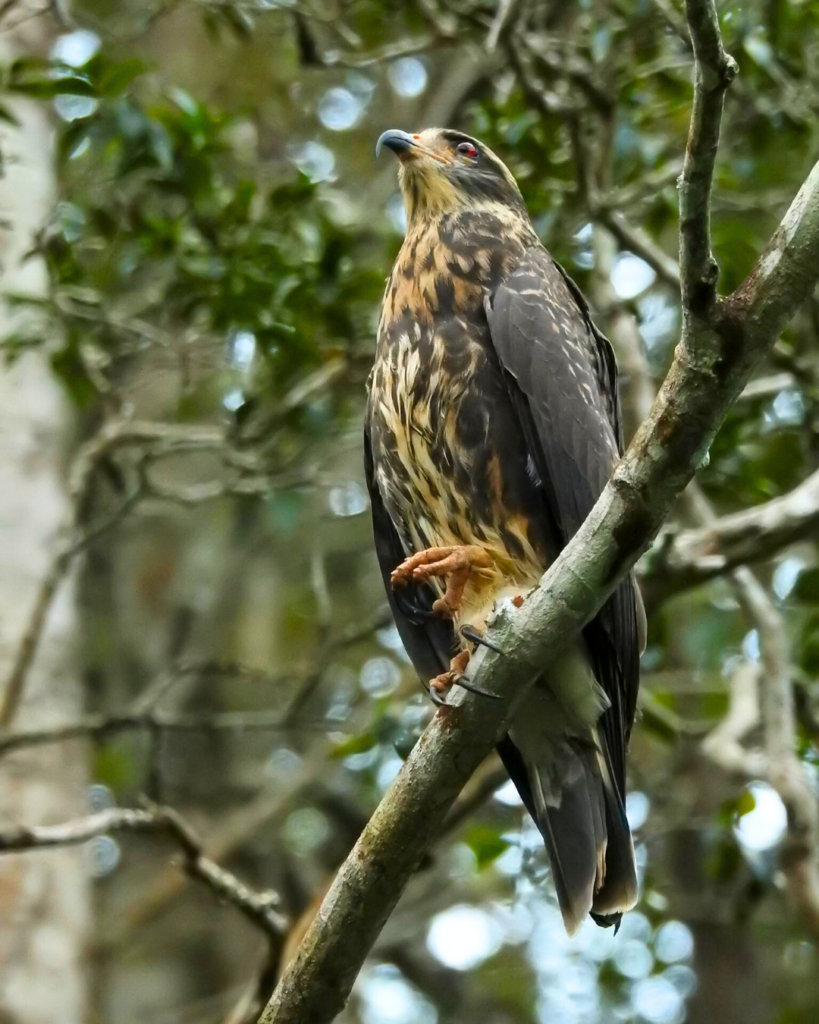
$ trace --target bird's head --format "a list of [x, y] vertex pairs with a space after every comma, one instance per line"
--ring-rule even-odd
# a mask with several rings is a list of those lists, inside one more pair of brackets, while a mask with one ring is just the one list
[[400, 160], [399, 181], [410, 221], [419, 216], [429, 218], [491, 203], [510, 207], [526, 217], [523, 200], [515, 180], [505, 165], [488, 147], [460, 132], [447, 129], [427, 129], [417, 135], [393, 129], [381, 134], [376, 147], [376, 157], [384, 147], [391, 149]]

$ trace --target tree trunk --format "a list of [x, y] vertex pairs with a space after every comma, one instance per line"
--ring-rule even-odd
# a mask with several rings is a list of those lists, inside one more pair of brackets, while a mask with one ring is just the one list
[[[3, 540], [0, 594], [0, 687], [5, 681], [54, 550], [57, 528], [65, 516], [67, 501], [62, 470], [71, 414], [43, 355], [30, 353], [11, 366], [0, 363], [0, 529]], [[89, 885], [81, 850], [59, 850], [1, 858], [0, 864], [0, 1021], [4, 1024], [78, 1024], [84, 1017], [82, 957], [89, 923]], [[45, 272], [40, 260], [21, 261], [37, 229], [48, 219], [55, 197], [47, 111], [34, 103], [20, 102], [13, 107], [22, 127], [5, 129], [0, 143], [8, 166], [0, 187], [0, 208], [12, 227], [0, 234], [3, 292], [45, 293]], [[82, 761], [73, 750], [56, 747], [12, 754], [0, 763], [0, 821], [35, 824], [62, 820], [83, 812], [85, 781]], [[13, 725], [38, 726], [76, 716], [82, 703], [72, 650], [75, 622], [72, 583], [67, 581], [54, 602]], [[41, 17], [28, 23], [29, 31], [41, 33], [40, 39], [17, 40], [18, 48], [36, 49], [47, 29]], [[5, 310], [0, 313], [0, 331], [4, 336], [11, 325]]]

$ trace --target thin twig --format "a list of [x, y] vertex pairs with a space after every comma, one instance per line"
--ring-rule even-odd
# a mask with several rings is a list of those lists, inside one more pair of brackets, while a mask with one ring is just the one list
[[497, 10], [486, 39], [486, 48], [489, 53], [494, 53], [500, 43], [504, 41], [514, 30], [517, 19], [521, 9], [524, 5], [521, 0], [500, 0]]
[[69, 480], [69, 508], [66, 519], [60, 530], [57, 550], [39, 587], [29, 619], [20, 641], [4, 686], [0, 714], [0, 726], [9, 727], [22, 700], [26, 679], [34, 660], [52, 601], [76, 554], [117, 523], [133, 504], [134, 496], [130, 494], [114, 514], [84, 530], [81, 524], [86, 512], [96, 470], [103, 459], [115, 448], [128, 443], [153, 442], [161, 452], [216, 446], [222, 443], [223, 433], [209, 428], [197, 428], [117, 420], [106, 424], [82, 446], [74, 460]]
[[533, 58], [535, 64], [556, 78], [565, 78], [584, 93], [591, 107], [605, 118], [611, 115], [615, 105], [615, 100], [610, 90], [603, 82], [598, 80], [593, 66], [579, 57], [571, 54], [556, 52], [553, 46], [533, 38], [521, 40], [521, 44]]
[[[268, 827], [291, 807], [299, 794], [314, 782], [327, 763], [329, 741], [324, 737], [315, 740], [305, 751], [300, 766], [290, 771], [286, 778], [261, 790], [248, 802], [233, 809], [209, 832], [204, 853], [215, 862], [225, 860], [263, 827]], [[137, 929], [156, 919], [180, 893], [182, 889], [178, 873], [163, 871], [149, 883], [115, 924], [113, 933], [104, 940], [106, 948], [120, 948]]]
[[[0, 709], [0, 727], [9, 727], [20, 705], [27, 679], [35, 658], [52, 602], [75, 557], [121, 521], [142, 498], [151, 497], [189, 506], [227, 496], [264, 496], [274, 487], [289, 487], [310, 482], [313, 478], [300, 467], [292, 477], [284, 470], [273, 475], [246, 455], [233, 452], [221, 427], [139, 421], [117, 418], [103, 425], [96, 434], [81, 447], [72, 466], [69, 483], [69, 509], [58, 535], [57, 548], [39, 588], [25, 629], [19, 643], [3, 688]], [[96, 522], [84, 524], [97, 471], [104, 460], [123, 448], [136, 448], [138, 453], [132, 469], [136, 477], [136, 486], [131, 486], [119, 505]], [[149, 467], [168, 457], [193, 451], [216, 453], [228, 468], [225, 478], [191, 485], [161, 482], [149, 473]], [[305, 392], [303, 386], [284, 400], [285, 412]]]
[[[151, 712], [110, 715], [90, 715], [69, 723], [41, 729], [23, 730], [6, 734], [0, 733], [0, 757], [16, 750], [77, 739], [102, 739], [123, 732], [145, 731], [172, 732], [273, 732], [294, 729], [294, 724], [277, 712], [254, 711], [250, 712], [235, 712], [174, 714]], [[330, 728], [338, 732], [346, 732], [344, 724], [321, 719], [312, 721], [301, 719], [296, 727], [301, 731], [324, 731]]]
[[363, 623], [355, 623], [343, 630], [335, 637], [326, 636], [322, 638], [315, 651], [315, 668], [306, 675], [291, 700], [284, 721], [291, 724], [299, 722], [303, 712], [315, 692], [321, 684], [325, 671], [332, 658], [338, 651], [354, 645], [371, 637], [377, 630], [391, 625], [393, 620], [388, 607], [383, 607]]
[[612, 190], [609, 194], [602, 196], [598, 199], [598, 207], [610, 209], [621, 212], [628, 208], [653, 199], [665, 188], [677, 182], [682, 169], [682, 162], [678, 160], [673, 160], [655, 170], [641, 176], [631, 183]]
[[218, 897], [232, 904], [246, 917], [265, 932], [269, 939], [281, 943], [288, 923], [279, 910], [281, 899], [271, 891], [260, 893], [253, 891], [232, 874], [204, 855], [201, 842], [191, 828], [177, 812], [168, 807], [149, 805], [144, 809], [110, 809], [57, 825], [0, 827], [0, 854], [23, 852], [80, 844], [113, 831], [164, 833], [182, 849], [184, 873], [206, 885]]
[[658, 278], [676, 289], [680, 287], [680, 269], [676, 261], [657, 245], [643, 229], [634, 225], [621, 212], [604, 207], [598, 211], [592, 211], [596, 219], [611, 231], [623, 247], [641, 258], [654, 270]]
[[575, 114], [580, 110], [577, 103], [546, 88], [531, 67], [531, 59], [525, 52], [522, 46], [514, 39], [508, 39], [505, 47], [509, 62], [529, 102], [545, 116], [556, 116], [564, 117]]
[[[289, 673], [276, 676], [240, 664], [209, 661], [178, 662], [171, 671], [164, 673], [122, 713], [85, 715], [74, 721], [38, 728], [14, 731], [0, 730], [0, 757], [21, 749], [78, 739], [103, 739], [124, 732], [144, 731], [161, 732], [234, 732], [274, 731], [296, 728], [301, 731], [345, 731], [345, 724], [320, 718], [312, 720], [292, 715], [291, 711], [261, 710], [246, 712], [166, 712], [157, 710], [157, 705], [179, 681], [192, 676], [248, 679], [264, 686], [271, 693], [278, 693], [284, 684], [298, 682], [299, 676]], [[325, 650], [331, 652], [353, 644], [369, 635], [385, 621], [382, 614], [364, 626], [343, 632], [327, 644]], [[311, 674], [304, 679], [313, 679]]]

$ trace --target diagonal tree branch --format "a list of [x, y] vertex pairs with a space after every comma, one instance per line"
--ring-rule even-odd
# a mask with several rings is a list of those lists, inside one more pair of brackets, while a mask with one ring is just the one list
[[611, 232], [625, 249], [641, 257], [655, 272], [658, 278], [674, 288], [679, 288], [681, 282], [679, 265], [642, 229], [631, 224], [621, 212], [608, 207], [603, 207], [591, 214]]

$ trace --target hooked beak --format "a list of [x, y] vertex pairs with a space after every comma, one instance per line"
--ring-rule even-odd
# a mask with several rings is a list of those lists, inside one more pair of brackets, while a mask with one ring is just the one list
[[412, 149], [417, 147], [417, 142], [412, 136], [402, 130], [392, 129], [382, 133], [377, 142], [375, 152], [377, 158], [380, 154], [382, 147], [389, 148], [401, 158]]
[[378, 158], [383, 147], [391, 149], [399, 158], [402, 162], [415, 153], [422, 154], [442, 164], [449, 164], [448, 160], [422, 145], [418, 140], [418, 137], [397, 129], [392, 129], [382, 133], [377, 142], [375, 153]]

